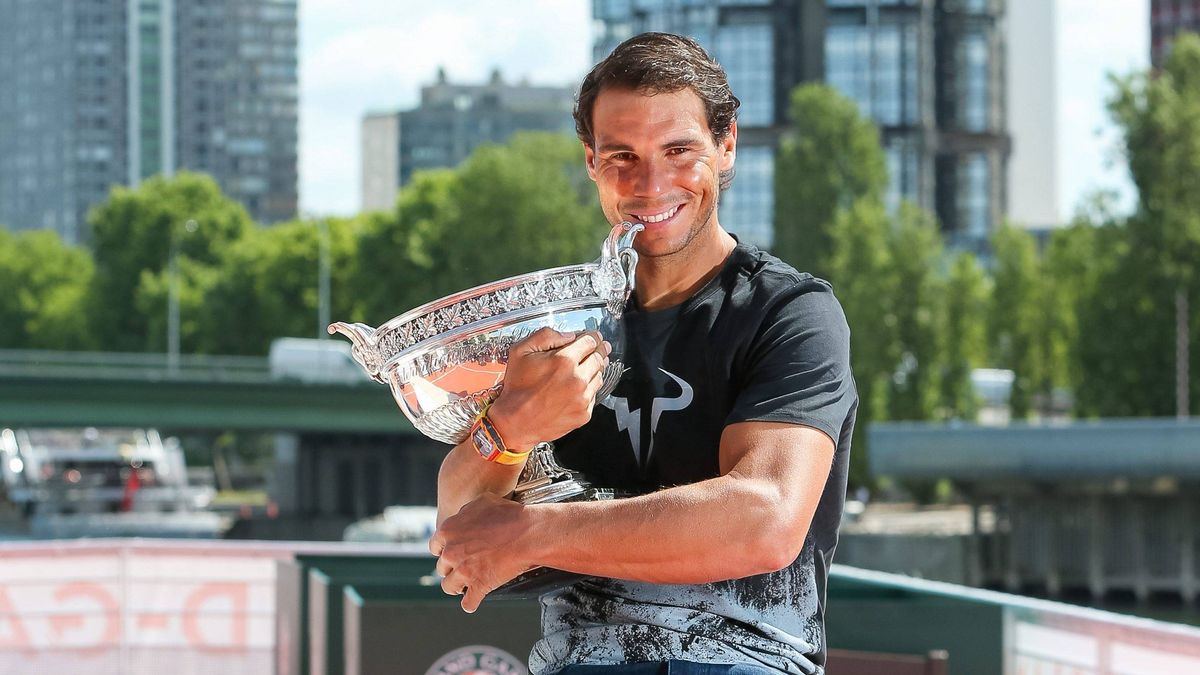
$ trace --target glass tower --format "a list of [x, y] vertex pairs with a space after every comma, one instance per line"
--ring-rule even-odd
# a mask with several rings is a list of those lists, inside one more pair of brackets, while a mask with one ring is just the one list
[[0, 0], [0, 181], [0, 224], [12, 229], [53, 228], [68, 242], [86, 241], [86, 211], [106, 198], [113, 185], [134, 185], [148, 177], [184, 169], [209, 173], [261, 223], [293, 218], [297, 202], [297, 143], [296, 0], [56, 0], [52, 1]]

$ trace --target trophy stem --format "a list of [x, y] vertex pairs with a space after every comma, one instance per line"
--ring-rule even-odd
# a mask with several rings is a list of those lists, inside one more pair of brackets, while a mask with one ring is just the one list
[[541, 443], [534, 448], [529, 457], [510, 498], [522, 504], [532, 504], [565, 501], [587, 492], [591, 486], [574, 472], [563, 467], [555, 460], [552, 443]]

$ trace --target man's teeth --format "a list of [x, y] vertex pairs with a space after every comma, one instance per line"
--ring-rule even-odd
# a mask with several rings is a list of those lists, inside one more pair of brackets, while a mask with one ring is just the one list
[[660, 214], [651, 216], [638, 216], [644, 223], [655, 223], [664, 221], [675, 215], [681, 205], [677, 205], [669, 210]]

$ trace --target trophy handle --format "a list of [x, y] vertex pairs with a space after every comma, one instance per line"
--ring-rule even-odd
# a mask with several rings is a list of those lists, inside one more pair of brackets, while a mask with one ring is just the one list
[[387, 384], [380, 374], [380, 357], [374, 340], [376, 329], [361, 323], [334, 322], [327, 327], [328, 334], [340, 333], [350, 339], [353, 344], [351, 355], [355, 360], [368, 374], [376, 382]]

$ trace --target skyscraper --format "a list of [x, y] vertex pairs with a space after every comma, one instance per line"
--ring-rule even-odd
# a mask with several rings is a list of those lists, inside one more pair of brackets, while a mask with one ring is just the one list
[[593, 56], [603, 59], [618, 42], [644, 31], [661, 30], [694, 36], [727, 70], [734, 91], [744, 103], [739, 115], [738, 177], [722, 202], [723, 224], [753, 242], [768, 246], [772, 239], [774, 151], [787, 124], [786, 111], [790, 90], [802, 82], [824, 80], [857, 102], [861, 111], [879, 125], [890, 173], [889, 204], [894, 207], [903, 198], [936, 212], [951, 240], [963, 247], [981, 248], [1004, 211], [1008, 140], [1005, 132], [1003, 2], [993, 0], [595, 0], [594, 15], [600, 25]]
[[1181, 32], [1200, 32], [1200, 0], [1151, 0], [1150, 22], [1151, 36], [1151, 62], [1154, 68], [1160, 68], [1168, 53], [1174, 37]]
[[1057, 80], [1058, 60], [1058, 0], [1008, 0], [1006, 10], [1007, 18], [1006, 117], [1012, 144], [1008, 167], [1007, 216], [1014, 222], [1041, 232], [1061, 225], [1063, 220], [1059, 210], [1059, 127], [1060, 93]]
[[146, 177], [185, 169], [211, 173], [229, 196], [242, 202], [256, 219], [268, 223], [296, 215], [297, 143], [296, 0], [58, 0], [54, 2], [0, 1], [0, 138], [0, 224], [16, 229], [53, 228], [69, 241], [83, 241], [87, 209], [104, 200], [113, 184], [135, 185]]
[[362, 206], [365, 211], [391, 208], [395, 201], [399, 187], [407, 183], [414, 172], [425, 169], [454, 167], [468, 157], [475, 148], [484, 143], [504, 143], [516, 131], [548, 131], [574, 135], [574, 126], [572, 114], [574, 90], [570, 87], [546, 86], [506, 82], [497, 69], [485, 84], [450, 83], [444, 70], [440, 68], [435, 83], [421, 87], [420, 105], [410, 110], [367, 114], [362, 121]]

